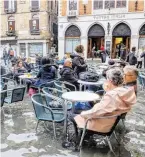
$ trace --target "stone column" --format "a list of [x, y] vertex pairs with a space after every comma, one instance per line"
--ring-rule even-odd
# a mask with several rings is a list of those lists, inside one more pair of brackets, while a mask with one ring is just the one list
[[137, 35], [132, 35], [131, 38], [131, 44], [130, 51], [132, 47], [136, 47], [136, 50], [138, 50], [138, 48], [139, 36]]
[[85, 59], [87, 59], [88, 47], [88, 37], [85, 36], [80, 38], [81, 42], [80, 40], [81, 44], [82, 45], [84, 46], [84, 55]]
[[65, 49], [65, 38], [63, 37], [59, 37], [58, 40], [58, 54], [59, 58], [63, 58], [64, 57]]
[[47, 41], [43, 42], [43, 56], [46, 56], [47, 54], [47, 46], [46, 42]]
[[26, 58], [30, 57], [29, 56], [28, 47], [28, 43], [26, 43]]

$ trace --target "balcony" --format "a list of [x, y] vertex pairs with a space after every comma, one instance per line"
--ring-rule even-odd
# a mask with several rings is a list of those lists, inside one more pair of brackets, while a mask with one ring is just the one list
[[39, 7], [39, 6], [35, 7], [30, 7], [30, 11], [32, 12], [36, 12], [40, 10]]
[[14, 30], [8, 30], [10, 31], [6, 31], [6, 35], [9, 36], [16, 36], [16, 31]]
[[12, 8], [14, 9], [5, 9], [5, 13], [7, 14], [11, 14], [16, 12], [16, 8]]
[[30, 34], [33, 35], [40, 35], [40, 30], [30, 30]]

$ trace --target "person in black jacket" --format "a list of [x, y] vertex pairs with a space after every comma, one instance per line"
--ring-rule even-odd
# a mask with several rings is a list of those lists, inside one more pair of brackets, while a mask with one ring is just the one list
[[51, 81], [55, 79], [56, 75], [56, 68], [54, 66], [50, 64], [50, 59], [47, 57], [43, 57], [41, 61], [42, 66], [39, 71], [37, 75], [38, 80], [34, 83], [34, 86], [41, 86], [39, 85], [49, 82], [47, 81]]
[[127, 57], [127, 60], [125, 61], [129, 62], [130, 65], [134, 65], [137, 64], [137, 59], [135, 55], [136, 49], [136, 47], [132, 47], [132, 52], [129, 53]]
[[[64, 63], [64, 67], [60, 70], [60, 74], [61, 76], [60, 81], [65, 81], [70, 83], [76, 86], [77, 89], [79, 89], [79, 86], [77, 76], [72, 68], [72, 61], [69, 57], [69, 59], [66, 59]], [[73, 89], [69, 86], [68, 88], [73, 91], [75, 89]]]
[[81, 45], [78, 45], [75, 50], [77, 51], [75, 52], [79, 53], [73, 58], [72, 62], [72, 66], [77, 75], [79, 76], [79, 73], [84, 72], [87, 70], [87, 66], [84, 60], [83, 56], [84, 54], [83, 55], [84, 49], [85, 48]]

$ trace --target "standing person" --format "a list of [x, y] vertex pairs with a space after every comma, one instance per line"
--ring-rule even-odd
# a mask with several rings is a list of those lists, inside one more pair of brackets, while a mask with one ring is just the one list
[[143, 58], [141, 58], [142, 52], [142, 50], [140, 48], [136, 55], [137, 57], [137, 68], [141, 68], [140, 69], [142, 68], [142, 64]]
[[3, 53], [3, 57], [5, 65], [7, 65], [8, 54], [6, 50], [6, 48], [4, 48]]
[[40, 69], [41, 62], [41, 58], [38, 53], [35, 54], [36, 58], [36, 65], [39, 66]]
[[95, 44], [92, 49], [92, 61], [95, 56], [96, 58], [96, 53], [95, 48], [96, 50]]
[[126, 47], [125, 47], [121, 49], [120, 55], [120, 59], [125, 60], [126, 60]]
[[145, 67], [145, 46], [143, 49], [143, 53], [141, 54], [141, 58], [144, 58], [144, 69]]
[[135, 55], [136, 51], [136, 47], [132, 47], [132, 51], [128, 54], [126, 61], [129, 62], [130, 65], [134, 65], [137, 64], [137, 59]]
[[79, 73], [84, 72], [87, 70], [87, 65], [84, 60], [84, 52], [83, 54], [84, 50], [84, 47], [82, 45], [78, 45], [75, 50], [77, 53], [77, 55], [75, 55], [72, 61], [72, 66], [77, 75], [79, 76]]

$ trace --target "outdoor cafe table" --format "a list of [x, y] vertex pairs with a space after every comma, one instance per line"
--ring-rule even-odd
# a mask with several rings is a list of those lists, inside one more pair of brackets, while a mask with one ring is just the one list
[[67, 104], [69, 101], [74, 102], [86, 102], [95, 101], [100, 99], [100, 96], [97, 94], [89, 92], [75, 91], [71, 91], [73, 92], [67, 92], [63, 94], [62, 93], [62, 97], [65, 101], [65, 108], [64, 106], [65, 111], [65, 115], [64, 128], [64, 134], [66, 134], [67, 124]]
[[37, 77], [34, 75], [28, 74], [24, 74], [19, 76], [18, 76], [20, 80], [20, 84], [22, 84], [22, 80], [27, 79], [33, 79]]
[[97, 82], [90, 82], [79, 80], [78, 81], [79, 85], [80, 83], [80, 91], [82, 91], [82, 87], [84, 84], [85, 88], [83, 89], [86, 89], [86, 86], [89, 85], [99, 86], [103, 85], [103, 84], [106, 79], [104, 78], [99, 79]]

